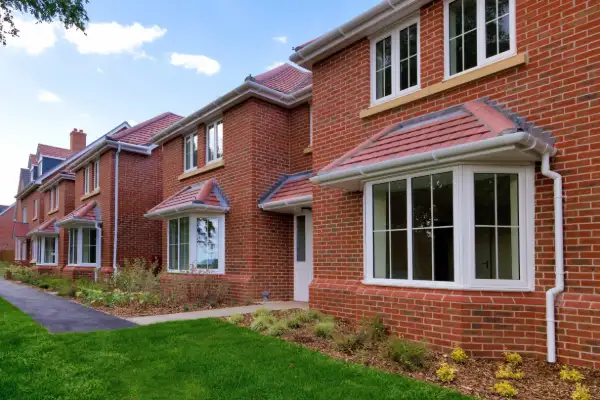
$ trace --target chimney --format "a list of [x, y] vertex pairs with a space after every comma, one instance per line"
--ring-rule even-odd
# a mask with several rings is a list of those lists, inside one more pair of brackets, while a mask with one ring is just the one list
[[87, 135], [82, 131], [84, 130], [78, 130], [75, 128], [70, 134], [70, 150], [74, 153], [76, 153], [82, 150], [86, 147], [86, 137]]

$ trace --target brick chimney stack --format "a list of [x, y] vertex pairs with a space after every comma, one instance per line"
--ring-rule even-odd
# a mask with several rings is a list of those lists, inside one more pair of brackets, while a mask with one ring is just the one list
[[86, 147], [86, 137], [87, 135], [82, 131], [84, 130], [79, 130], [75, 128], [70, 134], [70, 150], [74, 153], [76, 153], [82, 150]]

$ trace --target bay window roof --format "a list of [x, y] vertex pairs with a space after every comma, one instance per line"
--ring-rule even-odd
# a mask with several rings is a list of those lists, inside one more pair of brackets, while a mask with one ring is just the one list
[[545, 153], [555, 154], [554, 141], [550, 133], [514, 114], [495, 102], [484, 99], [473, 101], [430, 114], [394, 124], [385, 128], [324, 168], [311, 180], [322, 185], [342, 188], [349, 190], [359, 190], [363, 181], [393, 173], [459, 161], [536, 161]]
[[71, 225], [94, 224], [101, 221], [100, 209], [97, 206], [97, 202], [94, 200], [86, 203], [83, 203], [70, 213], [56, 222], [56, 226]]
[[224, 193], [214, 179], [210, 179], [202, 182], [185, 187], [160, 203], [150, 210], [145, 216], [150, 219], [162, 219], [171, 217], [177, 214], [182, 214], [196, 212], [211, 212], [224, 213], [229, 210], [229, 203]]
[[57, 218], [53, 218], [47, 221], [46, 221], [34, 229], [28, 232], [27, 236], [42, 235], [51, 235], [59, 233], [59, 228], [56, 226]]
[[312, 206], [312, 189], [310, 179], [312, 175], [312, 171], [307, 171], [289, 175], [284, 175], [268, 190], [263, 195], [259, 200], [259, 207], [267, 211], [273, 211], [285, 213], [294, 213], [300, 211], [301, 208]]

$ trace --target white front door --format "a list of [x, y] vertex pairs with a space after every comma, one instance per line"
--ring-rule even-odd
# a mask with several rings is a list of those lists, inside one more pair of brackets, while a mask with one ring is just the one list
[[309, 299], [309, 285], [313, 278], [313, 251], [312, 216], [311, 212], [305, 212], [294, 216], [294, 300], [307, 302]]

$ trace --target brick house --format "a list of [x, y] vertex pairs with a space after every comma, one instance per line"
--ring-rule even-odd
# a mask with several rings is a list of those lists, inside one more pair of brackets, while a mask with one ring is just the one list
[[310, 287], [310, 307], [356, 321], [364, 315], [381, 314], [392, 331], [413, 340], [427, 339], [434, 348], [448, 350], [455, 342], [476, 356], [497, 357], [506, 349], [553, 361], [600, 367], [600, 255], [598, 249], [600, 197], [598, 151], [600, 147], [598, 57], [600, 10], [588, 2], [559, 1], [542, 3], [531, 0], [434, 0], [416, 1], [394, 0], [379, 4], [345, 24], [297, 48], [290, 59], [313, 72], [313, 182], [314, 279]]
[[[166, 269], [161, 279], [165, 287], [186, 283], [191, 287], [200, 278], [196, 271], [207, 271], [229, 282], [232, 296], [239, 301], [255, 300], [267, 295], [272, 299], [288, 300], [293, 298], [307, 300], [310, 277], [306, 262], [294, 268], [294, 223], [300, 219], [302, 244], [307, 243], [304, 233], [308, 225], [304, 220], [310, 215], [311, 195], [308, 179], [312, 165], [310, 124], [311, 74], [287, 64], [258, 75], [247, 77], [241, 85], [153, 137], [163, 152], [163, 184], [161, 201], [148, 208], [146, 216], [150, 219], [162, 220], [162, 255]], [[308, 259], [309, 246], [305, 245], [300, 259]]]
[[[15, 242], [13, 236], [13, 225], [15, 212], [15, 208], [16, 204], [14, 203], [8, 206], [0, 206], [0, 254], [9, 254], [6, 252], [13, 252], [15, 249]], [[9, 261], [7, 258], [5, 261]]]

